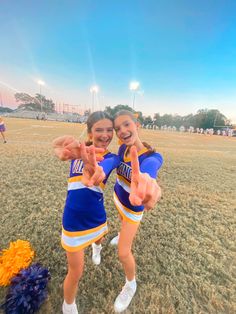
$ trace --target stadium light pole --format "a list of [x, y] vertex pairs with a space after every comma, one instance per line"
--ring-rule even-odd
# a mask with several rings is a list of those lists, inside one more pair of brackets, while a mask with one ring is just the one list
[[137, 81], [133, 81], [131, 82], [130, 83], [129, 88], [133, 93], [133, 100], [132, 107], [134, 111], [135, 103], [135, 99], [136, 93], [139, 89], [140, 87], [140, 83]]
[[40, 99], [41, 113], [42, 111], [42, 97], [41, 90], [43, 85], [44, 87], [45, 83], [45, 82], [41, 80], [37, 80], [39, 81], [37, 82], [39, 86]]
[[91, 85], [90, 91], [92, 95], [92, 112], [94, 111], [95, 97], [95, 96], [99, 91], [99, 87], [97, 85], [93, 85], [92, 87]]

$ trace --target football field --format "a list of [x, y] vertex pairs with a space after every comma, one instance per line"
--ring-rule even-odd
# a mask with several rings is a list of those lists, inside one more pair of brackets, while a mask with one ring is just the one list
[[[164, 163], [157, 179], [163, 191], [162, 199], [151, 212], [145, 212], [133, 249], [137, 264], [137, 278], [138, 288], [137, 293], [126, 313], [158, 313], [162, 314], [181, 313], [236, 313], [236, 138], [182, 133], [171, 133], [153, 130], [141, 130], [140, 134], [142, 139], [163, 155]], [[61, 313], [62, 295], [62, 284], [66, 271], [66, 262], [65, 253], [60, 244], [61, 220], [67, 187], [67, 176], [69, 172], [69, 162], [61, 162], [53, 154], [51, 143], [55, 137], [68, 134], [73, 135], [82, 140], [86, 138], [86, 125], [60, 122], [5, 118], [7, 144], [0, 143], [0, 210], [1, 224], [0, 249], [8, 248], [10, 242], [19, 239], [29, 241], [36, 254], [33, 262], [39, 262], [50, 270], [51, 278], [48, 287], [48, 298], [41, 308], [39, 313]], [[113, 303], [124, 282], [124, 275], [117, 257], [117, 249], [109, 246], [109, 242], [119, 230], [119, 218], [112, 199], [115, 171], [109, 179], [105, 192], [105, 205], [107, 212], [109, 227], [109, 232], [103, 244], [102, 261], [100, 267], [92, 265], [91, 256], [91, 248], [86, 249], [85, 271], [80, 284], [77, 300], [79, 312], [89, 314], [113, 313]], [[109, 150], [116, 152], [118, 147], [117, 140], [115, 135]], [[0, 304], [4, 301], [7, 289], [0, 287]]]

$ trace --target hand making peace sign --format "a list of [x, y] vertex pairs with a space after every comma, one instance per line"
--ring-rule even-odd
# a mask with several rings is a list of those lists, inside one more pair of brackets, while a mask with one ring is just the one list
[[86, 147], [84, 143], [81, 143], [80, 146], [81, 160], [82, 158], [84, 166], [83, 168], [83, 172], [82, 183], [86, 186], [90, 187], [94, 185], [97, 186], [105, 179], [105, 174], [102, 167], [97, 164], [97, 160], [98, 156], [96, 155], [95, 148], [93, 145]]
[[137, 150], [135, 146], [132, 146], [130, 150], [131, 165], [132, 169], [131, 182], [131, 189], [129, 199], [133, 206], [137, 206], [144, 205], [145, 210], [149, 210], [153, 208], [158, 201], [160, 200], [161, 196], [161, 190], [155, 179], [151, 178], [147, 173], [140, 172], [140, 170]]
[[[59, 137], [54, 140], [52, 146], [53, 144], [54, 151], [56, 155], [59, 159], [63, 161], [75, 159], [80, 159], [81, 157], [81, 143], [72, 136], [67, 135], [65, 136]], [[95, 148], [95, 153], [100, 153], [104, 152], [104, 148]], [[101, 155], [97, 155], [95, 160], [100, 161], [104, 159]], [[85, 150], [89, 151], [89, 147], [86, 147]]]

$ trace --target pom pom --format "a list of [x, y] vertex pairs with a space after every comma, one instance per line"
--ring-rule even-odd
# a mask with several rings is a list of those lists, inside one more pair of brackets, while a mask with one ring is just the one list
[[5, 303], [0, 306], [5, 312], [7, 314], [29, 314], [34, 313], [38, 310], [41, 305], [45, 300], [47, 296], [47, 284], [50, 279], [50, 275], [49, 271], [45, 268], [41, 267], [41, 265], [37, 263], [30, 266], [29, 268], [21, 270], [19, 274], [11, 280], [11, 285], [7, 294]]
[[8, 249], [2, 250], [0, 257], [0, 286], [5, 286], [9, 285], [12, 278], [14, 276], [19, 273], [20, 270], [29, 266], [34, 256], [34, 251], [31, 249], [30, 244], [28, 241], [18, 240], [10, 243], [10, 247]]

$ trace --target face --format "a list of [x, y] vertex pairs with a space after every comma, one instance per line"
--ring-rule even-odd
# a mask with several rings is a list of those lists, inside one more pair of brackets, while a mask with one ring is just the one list
[[102, 148], [106, 149], [110, 143], [113, 137], [113, 124], [111, 120], [107, 119], [102, 119], [97, 122], [92, 126], [91, 133], [89, 133], [89, 135], [95, 147]]
[[139, 138], [138, 134], [138, 130], [137, 123], [132, 120], [130, 116], [126, 115], [121, 115], [116, 118], [114, 122], [114, 126], [117, 136], [122, 142], [128, 146], [132, 145], [136, 144], [135, 143]]

